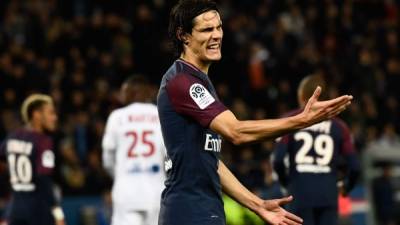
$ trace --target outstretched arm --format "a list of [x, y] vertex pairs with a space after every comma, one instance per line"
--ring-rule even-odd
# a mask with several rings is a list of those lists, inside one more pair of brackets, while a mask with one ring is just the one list
[[223, 136], [235, 144], [241, 144], [255, 142], [270, 138], [280, 136], [289, 132], [304, 128], [321, 121], [334, 117], [343, 111], [351, 102], [352, 96], [345, 95], [328, 101], [318, 101], [318, 98], [321, 92], [321, 88], [319, 86], [314, 92], [313, 96], [309, 99], [307, 104], [301, 113], [291, 117], [276, 119], [263, 120], [243, 121], [239, 121], [231, 111], [227, 110], [215, 117], [210, 124], [210, 128]]
[[235, 177], [224, 164], [222, 161], [219, 161], [218, 173], [221, 181], [222, 189], [224, 192], [235, 200], [256, 213], [258, 215], [265, 221], [273, 225], [284, 224], [297, 225], [302, 223], [302, 219], [291, 213], [282, 208], [281, 205], [285, 204], [291, 201], [292, 197], [288, 197], [279, 199], [267, 200], [260, 199], [259, 197], [252, 193], [238, 181]]

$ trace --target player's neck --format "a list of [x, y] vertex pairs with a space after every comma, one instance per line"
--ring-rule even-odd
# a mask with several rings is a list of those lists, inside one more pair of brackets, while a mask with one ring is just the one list
[[198, 69], [204, 73], [208, 75], [208, 71], [211, 64], [210, 62], [205, 62], [200, 60], [196, 57], [190, 54], [188, 54], [182, 53], [180, 57], [180, 59], [181, 59], [191, 64]]
[[33, 123], [28, 123], [26, 126], [27, 129], [33, 131], [40, 133], [43, 133], [44, 131], [42, 127], [42, 126], [37, 125]]

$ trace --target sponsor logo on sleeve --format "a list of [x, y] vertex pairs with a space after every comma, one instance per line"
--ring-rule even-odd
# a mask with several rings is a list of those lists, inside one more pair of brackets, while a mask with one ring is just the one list
[[204, 109], [215, 101], [214, 97], [212, 96], [204, 86], [198, 83], [194, 83], [196, 84], [191, 85], [190, 89], [190, 93], [189, 93], [191, 97], [194, 101], [199, 107], [200, 109]]

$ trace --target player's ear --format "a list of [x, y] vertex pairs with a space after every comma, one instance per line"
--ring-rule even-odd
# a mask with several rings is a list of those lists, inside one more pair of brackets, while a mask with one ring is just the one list
[[188, 33], [187, 35], [186, 33], [182, 35], [182, 39], [181, 39], [184, 45], [188, 45], [189, 44], [189, 40]]
[[188, 34], [184, 32], [182, 28], [178, 28], [177, 32], [176, 34], [178, 39], [182, 41], [184, 45], [188, 45], [189, 43], [189, 36]]

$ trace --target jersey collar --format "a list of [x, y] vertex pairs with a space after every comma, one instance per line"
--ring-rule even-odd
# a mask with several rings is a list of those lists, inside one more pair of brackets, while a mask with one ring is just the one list
[[184, 65], [188, 68], [188, 72], [192, 75], [196, 77], [202, 79], [200, 80], [208, 81], [208, 75], [203, 72], [192, 64], [180, 58], [175, 61]]

